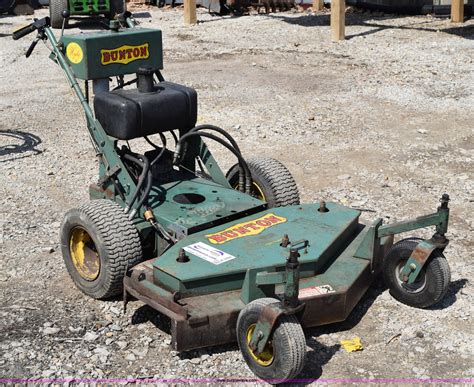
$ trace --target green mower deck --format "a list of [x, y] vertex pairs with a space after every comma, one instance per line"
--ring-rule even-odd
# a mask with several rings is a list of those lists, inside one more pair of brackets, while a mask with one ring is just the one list
[[[180, 351], [230, 342], [234, 340], [237, 316], [246, 304], [257, 298], [275, 296], [279, 286], [256, 286], [256, 277], [262, 274], [284, 272], [288, 249], [280, 246], [284, 233], [290, 231], [297, 239], [307, 235], [310, 247], [300, 257], [300, 300], [306, 304], [301, 320], [302, 325], [308, 327], [345, 320], [370, 285], [372, 278], [372, 260], [354, 257], [369, 229], [358, 222], [359, 212], [333, 203], [327, 203], [328, 212], [318, 212], [319, 205], [307, 205], [270, 209], [236, 221], [195, 234], [179, 242], [164, 254], [134, 267], [125, 278], [125, 291], [168, 316], [172, 321], [172, 345], [174, 349]], [[225, 253], [232, 253], [232, 259], [219, 264], [215, 264], [192, 253], [187, 247], [199, 242]], [[220, 244], [212, 244], [211, 238], [229, 229], [259, 231], [257, 235], [240, 234]], [[387, 238], [376, 247], [377, 253], [374, 259], [379, 261], [391, 246], [393, 238]], [[262, 222], [259, 230], [254, 219], [273, 219], [285, 220], [279, 223], [266, 226], [268, 222]], [[179, 251], [184, 248], [190, 260], [182, 263], [177, 261]]]

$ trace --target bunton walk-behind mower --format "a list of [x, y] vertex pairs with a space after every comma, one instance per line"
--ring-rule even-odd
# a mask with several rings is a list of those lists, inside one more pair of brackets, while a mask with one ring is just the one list
[[[112, 22], [109, 31], [63, 36], [57, 41], [49, 25], [49, 18], [38, 20], [14, 32], [13, 38], [18, 39], [36, 30], [38, 36], [28, 51], [28, 57], [38, 40], [48, 40], [52, 48], [50, 58], [61, 67], [84, 109], [90, 134], [99, 159], [99, 180], [90, 186], [90, 202], [66, 213], [61, 228], [62, 253], [68, 272], [79, 289], [91, 297], [103, 299], [123, 293], [124, 304], [132, 295], [171, 319], [172, 349], [181, 351], [237, 341], [246, 363], [258, 377], [276, 384], [295, 378], [303, 368], [306, 346], [302, 328], [343, 321], [359, 301], [376, 276], [382, 272], [393, 296], [407, 305], [424, 308], [439, 302], [446, 293], [450, 279], [450, 270], [444, 255], [449, 214], [448, 195], [444, 194], [436, 213], [385, 226], [380, 218], [367, 226], [359, 222], [360, 211], [334, 203], [300, 204], [296, 185], [288, 170], [276, 160], [265, 158], [245, 160], [233, 138], [226, 131], [211, 125], [195, 126], [197, 118], [197, 95], [193, 89], [165, 81], [160, 72], [163, 66], [161, 30], [138, 28], [131, 14], [125, 12]], [[203, 139], [215, 141], [227, 148], [239, 161], [226, 175], [222, 172]], [[435, 225], [436, 231], [431, 239], [406, 238], [392, 246], [394, 234]], [[142, 155], [132, 151], [127, 141], [144, 137], [151, 149]], [[90, 79], [94, 88], [94, 114], [88, 102]], [[168, 149], [166, 133], [171, 134], [175, 143], [174, 150]], [[109, 79], [117, 77], [117, 87], [109, 92]], [[162, 146], [154, 145], [150, 135], [158, 135]], [[138, 78], [125, 82], [124, 74], [135, 74]], [[85, 80], [85, 95], [78, 84], [77, 78]], [[136, 82], [137, 88], [126, 88]]]

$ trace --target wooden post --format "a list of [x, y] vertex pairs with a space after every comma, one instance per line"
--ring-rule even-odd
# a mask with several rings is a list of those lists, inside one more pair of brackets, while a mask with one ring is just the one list
[[345, 0], [331, 0], [331, 35], [333, 41], [344, 40], [345, 38]]
[[313, 7], [312, 5], [313, 12], [320, 11], [324, 9], [324, 0], [313, 0]]
[[187, 25], [197, 24], [196, 5], [196, 0], [184, 0], [184, 23]]
[[451, 21], [455, 23], [462, 23], [464, 20], [464, 0], [452, 0], [451, 3]]

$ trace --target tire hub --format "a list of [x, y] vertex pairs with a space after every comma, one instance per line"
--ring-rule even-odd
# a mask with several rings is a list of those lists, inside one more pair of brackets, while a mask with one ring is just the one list
[[253, 334], [257, 324], [251, 324], [247, 330], [246, 337], [247, 344], [248, 350], [252, 358], [255, 362], [261, 366], [266, 367], [272, 364], [274, 357], [272, 342], [273, 341], [269, 340], [265, 347], [263, 352], [259, 353], [254, 352], [250, 347], [250, 342]]
[[95, 245], [91, 237], [86, 230], [80, 227], [76, 227], [72, 231], [70, 238], [70, 254], [75, 268], [82, 278], [88, 281], [93, 281], [98, 277], [100, 270], [100, 259]]
[[400, 262], [397, 266], [395, 275], [397, 279], [400, 286], [406, 291], [410, 293], [419, 293], [425, 288], [426, 284], [426, 276], [424, 270], [421, 271], [415, 281], [411, 284], [406, 283], [400, 280], [400, 275], [406, 264], [407, 260], [405, 260]]

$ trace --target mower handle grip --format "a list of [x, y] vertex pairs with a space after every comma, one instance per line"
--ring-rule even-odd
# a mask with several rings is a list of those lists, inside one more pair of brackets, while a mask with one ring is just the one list
[[34, 21], [30, 24], [26, 26], [20, 28], [16, 30], [12, 33], [13, 40], [17, 40], [27, 35], [36, 30], [44, 30], [45, 27], [49, 27], [50, 25], [50, 20], [49, 16], [41, 19], [34, 19]]
[[34, 23], [32, 23], [28, 25], [20, 28], [16, 30], [12, 33], [13, 40], [17, 40], [23, 37], [36, 30], [36, 25], [35, 27]]

